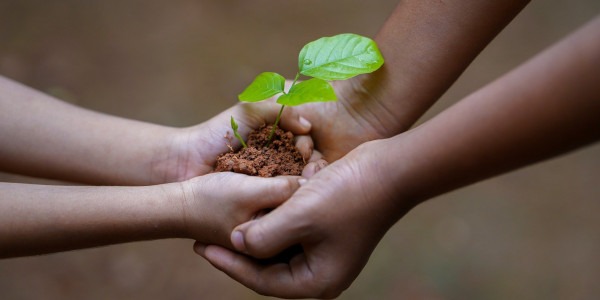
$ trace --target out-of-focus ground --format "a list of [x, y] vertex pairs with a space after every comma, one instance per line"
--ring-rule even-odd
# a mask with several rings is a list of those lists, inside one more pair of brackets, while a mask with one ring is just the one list
[[[80, 106], [115, 115], [172, 126], [187, 126], [201, 122], [236, 102], [236, 96], [255, 75], [263, 71], [277, 71], [289, 77], [295, 73], [297, 53], [303, 44], [320, 36], [349, 32], [373, 36], [397, 1], [317, 0], [175, 1], [20, 1], [0, 0], [0, 73]], [[600, 293], [600, 145], [596, 144], [576, 152], [441, 196], [416, 208], [394, 226], [378, 247], [363, 272], [340, 299], [596, 299]], [[0, 260], [0, 299], [264, 299], [215, 270], [192, 252], [190, 240], [167, 240], [129, 244], [28, 258]], [[519, 64], [590, 19], [600, 11], [600, 1], [594, 0], [533, 1], [480, 56], [424, 119], [428, 118]], [[3, 173], [0, 179], [7, 181], [36, 181]]]

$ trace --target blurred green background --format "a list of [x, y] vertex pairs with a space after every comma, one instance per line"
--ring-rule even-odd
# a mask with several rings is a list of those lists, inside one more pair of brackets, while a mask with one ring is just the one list
[[[306, 42], [321, 37], [349, 31], [373, 37], [398, 1], [321, 0], [121, 1], [20, 1], [0, 0], [0, 73], [69, 102], [91, 109], [124, 117], [173, 126], [193, 125], [236, 103], [236, 96], [255, 75], [263, 71], [275, 71], [290, 77], [295, 74], [297, 53]], [[597, 299], [600, 294], [600, 144], [441, 196], [418, 207], [396, 224], [377, 248], [366, 268], [340, 299]], [[128, 244], [28, 258], [0, 260], [0, 299], [264, 299], [217, 271], [191, 251], [192, 240], [167, 240]], [[423, 120], [431, 116], [526, 60], [596, 15], [600, 10], [600, 0], [533, 1], [487, 48]], [[0, 181], [37, 182], [41, 180], [0, 173]]]

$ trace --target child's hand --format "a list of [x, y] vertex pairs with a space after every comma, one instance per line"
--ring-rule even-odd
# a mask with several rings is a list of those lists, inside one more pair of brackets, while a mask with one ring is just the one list
[[[234, 148], [240, 147], [238, 140], [233, 137], [232, 130], [230, 126], [230, 119], [232, 115], [239, 125], [239, 133], [245, 139], [250, 131], [259, 127], [264, 124], [273, 124], [281, 106], [271, 101], [248, 104], [242, 103], [229, 108], [211, 119], [201, 124], [191, 127], [177, 130], [169, 137], [164, 150], [160, 151], [155, 156], [152, 163], [151, 183], [162, 183], [186, 180], [198, 176], [206, 174], [212, 171], [218, 155], [230, 151], [228, 144]], [[297, 136], [296, 145], [307, 162], [321, 158], [318, 154], [313, 155], [313, 143], [311, 138], [307, 135], [311, 128], [310, 124], [296, 113], [293, 107], [286, 107], [281, 118], [280, 127], [285, 130], [289, 130]]]
[[235, 226], [248, 221], [267, 210], [275, 208], [288, 199], [299, 187], [300, 177], [282, 176], [271, 178], [255, 177], [228, 172], [221, 172], [194, 178], [181, 183], [182, 195], [181, 204], [184, 237], [195, 239], [204, 244], [219, 244], [231, 249], [230, 234]]

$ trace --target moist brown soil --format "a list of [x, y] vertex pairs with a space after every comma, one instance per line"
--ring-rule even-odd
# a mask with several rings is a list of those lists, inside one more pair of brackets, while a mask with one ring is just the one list
[[217, 159], [215, 170], [216, 172], [229, 171], [246, 174], [251, 176], [272, 177], [282, 175], [301, 175], [303, 169], [306, 164], [299, 151], [294, 144], [294, 135], [290, 132], [284, 131], [278, 128], [273, 135], [272, 142], [268, 145], [268, 137], [273, 125], [263, 125], [257, 130], [251, 131], [246, 142], [248, 148], [242, 148], [236, 152], [231, 152], [220, 155]]

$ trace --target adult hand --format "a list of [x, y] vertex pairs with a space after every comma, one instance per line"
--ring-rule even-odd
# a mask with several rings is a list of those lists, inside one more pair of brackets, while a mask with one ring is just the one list
[[359, 76], [348, 80], [333, 82], [339, 102], [308, 104], [298, 107], [300, 114], [309, 120], [312, 125], [311, 135], [315, 143], [315, 148], [320, 150], [328, 162], [335, 161], [362, 143], [371, 140], [391, 137], [407, 130], [439, 99], [479, 53], [495, 36], [530, 1], [526, 0], [512, 1], [455, 1], [451, 3], [432, 1], [400, 1], [374, 39], [386, 61], [382, 68], [373, 73]]
[[[261, 294], [287, 298], [315, 297], [320, 298], [334, 298], [349, 286], [363, 268], [376, 245], [391, 225], [412, 207], [413, 203], [408, 202], [398, 196], [393, 186], [386, 184], [385, 175], [381, 173], [379, 167], [386, 162], [378, 160], [390, 150], [386, 146], [387, 140], [369, 142], [360, 146], [343, 158], [317, 173], [288, 200], [275, 210], [261, 218], [238, 226], [232, 234], [232, 242], [236, 249], [248, 255], [240, 254], [215, 245], [206, 246], [198, 242], [194, 249], [212, 264], [246, 286]], [[288, 263], [265, 264], [253, 258], [269, 258], [294, 245], [302, 245], [303, 253], [295, 255]]]
[[298, 113], [309, 121], [311, 125], [311, 134], [315, 147], [329, 163], [340, 158], [364, 142], [393, 136], [398, 132], [397, 127], [406, 122], [410, 123], [401, 130], [407, 130], [413, 121], [401, 120], [395, 117], [392, 112], [379, 101], [376, 94], [370, 92], [363, 83], [369, 81], [376, 81], [374, 74], [369, 74], [342, 81], [332, 82], [338, 98], [336, 102], [313, 103], [305, 104], [294, 108]]

